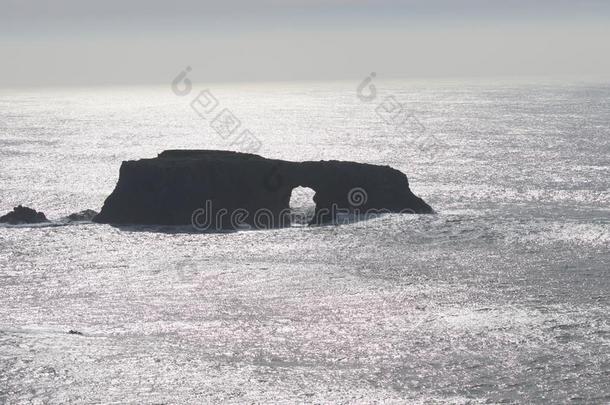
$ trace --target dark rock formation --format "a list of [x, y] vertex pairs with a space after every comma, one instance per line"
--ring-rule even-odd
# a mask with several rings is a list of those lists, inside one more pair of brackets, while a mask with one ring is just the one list
[[98, 214], [99, 213], [93, 210], [87, 209], [76, 213], [70, 214], [66, 219], [71, 222], [88, 221], [92, 221]]
[[410, 191], [407, 176], [391, 167], [340, 161], [293, 162], [263, 158], [257, 155], [225, 151], [191, 150], [172, 150], [161, 153], [157, 158], [123, 162], [117, 187], [106, 200], [100, 214], [94, 218], [95, 222], [117, 224], [194, 225], [199, 229], [233, 229], [241, 224], [261, 228], [271, 228], [289, 225], [289, 203], [292, 190], [297, 186], [308, 187], [315, 191], [316, 213], [313, 222], [320, 223], [331, 221], [340, 213], [362, 214], [380, 212], [432, 213], [432, 208]]
[[49, 222], [43, 212], [38, 212], [30, 208], [20, 205], [16, 207], [10, 212], [5, 215], [0, 217], [0, 223], [6, 223], [14, 225], [19, 224], [33, 224], [38, 223]]

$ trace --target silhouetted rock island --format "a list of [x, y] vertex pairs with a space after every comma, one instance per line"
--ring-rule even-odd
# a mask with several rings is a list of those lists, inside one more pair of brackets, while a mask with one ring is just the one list
[[0, 217], [0, 223], [7, 223], [12, 225], [23, 224], [32, 224], [39, 223], [48, 222], [48, 221], [44, 213], [36, 211], [33, 209], [19, 205], [20, 206], [14, 207], [13, 211], [8, 213], [5, 215]]
[[338, 213], [362, 214], [380, 212], [433, 213], [432, 208], [410, 191], [407, 176], [391, 167], [343, 161], [315, 161], [295, 162], [264, 158], [258, 155], [217, 150], [167, 150], [154, 158], [122, 162], [119, 179], [114, 191], [106, 200], [100, 214], [94, 218], [94, 222], [116, 224], [187, 225], [215, 218], [213, 226], [224, 229], [235, 228], [235, 221], [259, 228], [282, 227], [290, 224], [289, 205], [292, 190], [299, 186], [312, 188], [315, 192], [314, 200], [316, 207], [313, 223], [331, 222]]

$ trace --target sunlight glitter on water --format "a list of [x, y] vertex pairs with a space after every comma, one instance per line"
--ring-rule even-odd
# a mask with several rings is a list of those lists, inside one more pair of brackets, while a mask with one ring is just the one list
[[[581, 87], [484, 86], [465, 83], [448, 86], [404, 82], [379, 86], [409, 105], [428, 129], [449, 147], [438, 161], [423, 155], [409, 137], [400, 136], [377, 116], [374, 106], [358, 101], [352, 83], [297, 85], [274, 88], [226, 86], [214, 92], [263, 142], [262, 155], [293, 160], [338, 158], [394, 166], [407, 174], [412, 189], [439, 212], [432, 216], [387, 215], [341, 225], [203, 235], [164, 227], [116, 227], [92, 224], [0, 227], [0, 370], [0, 403], [50, 402], [261, 402], [269, 398], [281, 402], [526, 402], [533, 397], [552, 402], [608, 402], [610, 318], [608, 224], [610, 200], [607, 170], [609, 89], [603, 83], [586, 110], [581, 109]], [[167, 148], [227, 149], [228, 145], [180, 99], [164, 88], [118, 88], [106, 91], [72, 90], [0, 94], [0, 212], [22, 203], [43, 211], [53, 220], [86, 208], [99, 209], [116, 182], [121, 161], [153, 156]]]

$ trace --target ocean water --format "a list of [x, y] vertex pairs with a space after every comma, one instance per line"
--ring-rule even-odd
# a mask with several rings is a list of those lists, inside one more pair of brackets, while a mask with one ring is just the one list
[[[247, 85], [195, 85], [190, 95], [177, 97], [169, 87], [0, 90], [0, 213], [22, 204], [41, 210], [55, 222], [45, 226], [0, 226], [0, 403], [207, 403], [211, 402], [352, 403], [610, 403], [610, 83], [544, 82], [374, 82], [374, 90], [348, 81], [333, 83], [286, 83]], [[61, 224], [61, 217], [88, 208], [99, 210], [118, 179], [120, 161], [154, 156], [165, 148], [236, 149], [243, 147], [214, 130], [211, 116], [200, 116], [190, 106], [192, 99], [207, 88], [223, 108], [227, 108], [259, 141], [262, 156], [294, 160], [348, 160], [393, 166], [408, 175], [412, 190], [436, 209], [437, 215], [387, 215], [337, 226], [308, 227], [300, 224], [280, 230], [209, 234], [177, 232], [171, 228], [122, 228], [89, 223]], [[294, 203], [307, 211], [311, 196], [303, 191]]]

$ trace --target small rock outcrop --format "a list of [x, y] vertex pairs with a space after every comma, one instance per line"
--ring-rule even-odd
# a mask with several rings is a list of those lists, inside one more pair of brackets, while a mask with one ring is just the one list
[[75, 213], [71, 214], [65, 218], [70, 222], [91, 221], [99, 214], [95, 211], [90, 209], [88, 209]]
[[314, 189], [316, 207], [313, 223], [331, 222], [340, 213], [358, 214], [391, 212], [412, 213], [433, 213], [432, 208], [410, 190], [407, 177], [401, 172], [390, 167], [342, 161], [318, 161], [294, 162], [264, 158], [258, 155], [224, 151], [202, 150], [171, 150], [160, 153], [156, 158], [122, 162], [119, 179], [114, 191], [106, 200], [100, 214], [94, 218], [94, 222], [115, 224], [178, 225], [208, 225], [212, 229], [233, 229], [243, 225], [259, 228], [275, 228], [289, 225], [289, 204], [292, 190], [299, 186]]
[[23, 224], [31, 224], [48, 222], [48, 221], [44, 213], [38, 212], [33, 209], [20, 205], [16, 207], [10, 212], [5, 215], [0, 217], [0, 223], [7, 223], [12, 225]]

